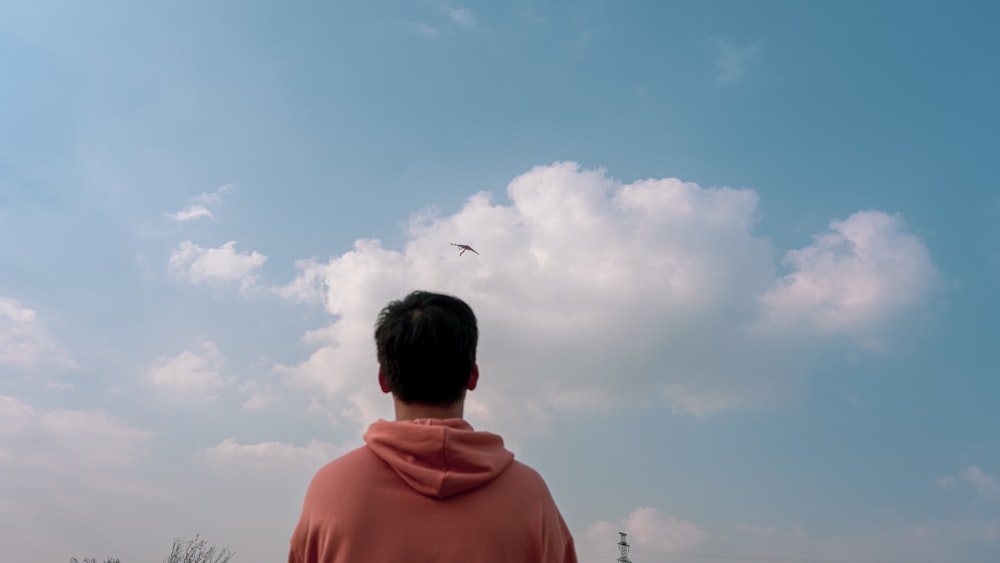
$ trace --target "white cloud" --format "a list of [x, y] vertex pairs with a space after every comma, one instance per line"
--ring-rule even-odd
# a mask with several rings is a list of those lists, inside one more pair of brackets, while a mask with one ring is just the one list
[[756, 45], [751, 44], [745, 45], [736, 45], [720, 38], [713, 38], [708, 41], [716, 56], [716, 81], [720, 84], [729, 84], [743, 79], [746, 74], [746, 67], [760, 56], [760, 48]]
[[647, 550], [657, 552], [681, 552], [688, 551], [704, 544], [708, 538], [708, 534], [700, 527], [691, 521], [683, 520], [671, 515], [662, 515], [653, 507], [643, 507], [635, 510], [617, 522], [599, 521], [588, 527], [582, 543], [591, 549], [609, 543], [609, 538], [617, 538], [619, 531], [627, 533], [629, 542], [633, 550]]
[[67, 368], [74, 367], [75, 363], [59, 348], [38, 319], [35, 311], [21, 305], [19, 301], [8, 298], [0, 297], [0, 365], [30, 367], [43, 364], [55, 367]]
[[[621, 184], [601, 170], [582, 170], [571, 162], [540, 166], [514, 179], [508, 187], [509, 205], [493, 203], [487, 193], [476, 194], [453, 216], [418, 215], [409, 225], [409, 238], [402, 251], [383, 248], [378, 240], [358, 240], [352, 249], [324, 264], [307, 261], [284, 291], [288, 296], [316, 303], [318, 288], [326, 288], [324, 304], [334, 321], [306, 339], [318, 348], [301, 364], [275, 366], [289, 384], [322, 390], [323, 410], [364, 421], [386, 414], [390, 404], [377, 389], [372, 325], [380, 308], [416, 288], [460, 295], [476, 310], [482, 336], [478, 353], [483, 383], [475, 393], [475, 417], [528, 431], [542, 427], [556, 410], [614, 407], [659, 397], [676, 410], [700, 415], [762, 402], [786, 393], [787, 383], [803, 375], [810, 351], [832, 332], [859, 331], [874, 338], [891, 330], [893, 320], [926, 300], [937, 274], [922, 243], [908, 232], [899, 217], [866, 211], [831, 225], [832, 230], [785, 260], [792, 272], [781, 278], [776, 271], [776, 252], [767, 238], [752, 233], [758, 213], [758, 195], [751, 190], [703, 187], [671, 178]], [[471, 243], [481, 254], [458, 256], [450, 242]]]
[[966, 468], [957, 475], [949, 475], [940, 477], [935, 480], [936, 487], [943, 489], [956, 489], [960, 480], [975, 489], [977, 494], [977, 499], [982, 502], [989, 502], [1000, 501], [1000, 484], [995, 477], [987, 472], [979, 466], [973, 465]]
[[238, 283], [242, 290], [248, 290], [256, 284], [256, 273], [267, 260], [266, 256], [256, 251], [241, 253], [235, 249], [236, 241], [229, 241], [217, 248], [206, 248], [185, 240], [171, 255], [168, 263], [170, 272], [176, 277], [195, 283]]
[[957, 484], [957, 479], [953, 476], [950, 475], [946, 476], [940, 477], [935, 480], [935, 484], [938, 488], [945, 489], [954, 489]]
[[225, 184], [213, 192], [204, 192], [199, 195], [194, 197], [193, 200], [199, 203], [208, 204], [220, 203], [224, 194], [230, 193], [236, 191], [236, 187], [230, 184]]
[[876, 211], [856, 212], [844, 221], [831, 221], [829, 232], [816, 237], [812, 245], [788, 252], [783, 262], [794, 270], [783, 277], [777, 287], [761, 298], [770, 310], [771, 320], [776, 323], [808, 323], [821, 332], [859, 335], [865, 338], [872, 338], [869, 333], [925, 300], [940, 284], [940, 277], [923, 242], [913, 235], [899, 216]]
[[151, 437], [149, 432], [127, 427], [120, 421], [101, 411], [67, 410], [60, 409], [45, 413], [41, 419], [41, 426], [56, 447], [67, 455], [71, 457], [74, 463], [101, 467], [108, 466], [128, 466], [146, 453], [145, 447]]
[[180, 222], [186, 222], [201, 218], [215, 219], [215, 217], [209, 209], [202, 205], [191, 205], [175, 213], [165, 213], [166, 217], [172, 220]]
[[448, 10], [448, 14], [452, 21], [464, 27], [473, 27], [475, 24], [475, 19], [469, 10], [462, 8], [454, 8]]
[[438, 38], [440, 34], [439, 30], [423, 22], [418, 22], [410, 24], [410, 29], [421, 36], [426, 39], [433, 40]]
[[32, 323], [36, 321], [36, 315], [34, 311], [23, 307], [15, 300], [7, 298], [0, 298], [0, 318], [4, 318], [16, 322]]
[[202, 218], [215, 219], [216, 217], [208, 207], [210, 205], [221, 203], [223, 195], [230, 192], [235, 191], [235, 187], [228, 184], [222, 186], [213, 192], [205, 192], [196, 196], [191, 199], [194, 203], [174, 213], [166, 212], [164, 214], [168, 219], [179, 222], [188, 222]]
[[[158, 486], [149, 466], [153, 435], [101, 410], [51, 409], [29, 405], [18, 398], [0, 396], [0, 499], [0, 542], [26, 555], [16, 560], [48, 560], [77, 553], [81, 546], [100, 545], [106, 538], [127, 536], [134, 539], [133, 526], [142, 519], [148, 528], [149, 517], [159, 514], [169, 496]], [[152, 512], [139, 519], [135, 518], [145, 510]]]
[[970, 466], [963, 471], [961, 476], [964, 481], [975, 488], [979, 499], [983, 501], [993, 501], [1000, 500], [1000, 486], [995, 477], [987, 473], [980, 466]]
[[296, 261], [295, 265], [300, 274], [289, 284], [272, 289], [276, 294], [285, 299], [296, 302], [321, 304], [325, 298], [325, 285], [326, 267], [314, 258]]
[[166, 391], [169, 396], [175, 399], [206, 401], [214, 399], [218, 390], [227, 383], [221, 372], [225, 364], [225, 358], [213, 342], [206, 342], [201, 345], [199, 350], [194, 352], [186, 350], [174, 356], [164, 356], [158, 359], [148, 373], [149, 380], [158, 387]]
[[304, 446], [273, 441], [254, 444], [241, 444], [231, 438], [227, 438], [215, 446], [201, 450], [198, 455], [209, 464], [221, 467], [234, 467], [256, 469], [292, 468], [313, 470], [343, 453], [342, 449], [329, 443], [317, 440], [311, 440]]
[[35, 416], [35, 410], [27, 404], [13, 397], [5, 396], [0, 396], [0, 436], [12, 436], [20, 434], [33, 420]]
[[242, 383], [239, 387], [239, 390], [247, 395], [247, 399], [241, 405], [244, 410], [258, 410], [263, 409], [277, 402], [279, 399], [278, 395], [274, 392], [270, 384], [263, 384], [252, 381]]
[[147, 454], [147, 445], [152, 436], [149, 432], [129, 427], [119, 420], [99, 410], [76, 410], [60, 409], [41, 411], [14, 397], [0, 396], [0, 435], [5, 437], [0, 453], [0, 462], [17, 467], [59, 472], [73, 468], [108, 468], [129, 466]]

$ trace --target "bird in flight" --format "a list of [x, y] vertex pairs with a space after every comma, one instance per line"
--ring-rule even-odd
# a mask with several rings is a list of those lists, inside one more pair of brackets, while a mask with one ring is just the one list
[[461, 249], [459, 256], [463, 255], [466, 251], [470, 251], [478, 255], [480, 254], [477, 251], [467, 244], [463, 244], [449, 243], [453, 246], [457, 247]]

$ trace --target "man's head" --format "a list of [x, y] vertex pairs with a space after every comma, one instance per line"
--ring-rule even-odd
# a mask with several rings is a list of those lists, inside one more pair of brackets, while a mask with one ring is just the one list
[[468, 305], [456, 297], [415, 290], [402, 300], [390, 302], [380, 313], [376, 322], [375, 335], [380, 372], [384, 384], [397, 400], [406, 403], [433, 405], [451, 405], [463, 398], [475, 368], [478, 333], [475, 315]]

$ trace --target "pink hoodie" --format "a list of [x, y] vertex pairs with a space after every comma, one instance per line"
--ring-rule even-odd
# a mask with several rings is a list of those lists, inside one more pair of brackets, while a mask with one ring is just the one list
[[576, 563], [573, 540], [542, 478], [531, 468], [513, 459], [513, 454], [504, 448], [501, 436], [475, 430], [463, 419], [425, 419], [397, 422], [379, 421], [371, 425], [364, 438], [367, 444], [333, 461], [318, 471], [307, 492], [302, 515], [291, 541], [289, 563], [489, 562], [530, 563]]

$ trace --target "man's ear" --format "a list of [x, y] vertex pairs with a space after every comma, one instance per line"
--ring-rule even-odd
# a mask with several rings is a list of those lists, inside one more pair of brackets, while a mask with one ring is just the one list
[[474, 363], [467, 387], [467, 390], [474, 390], [478, 384], [479, 374], [478, 365]]
[[378, 372], [378, 381], [381, 389], [383, 393], [390, 393], [391, 391], [386, 381], [381, 368], [380, 368]]

